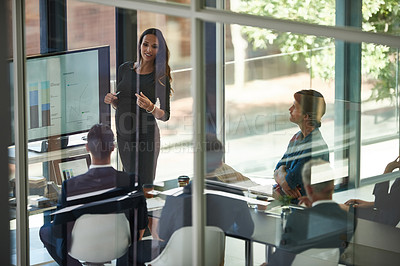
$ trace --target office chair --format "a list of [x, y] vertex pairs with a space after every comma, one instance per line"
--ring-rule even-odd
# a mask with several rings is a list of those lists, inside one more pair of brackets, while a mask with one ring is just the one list
[[[192, 226], [183, 227], [174, 232], [161, 254], [153, 260], [147, 263], [146, 266], [183, 266], [192, 265]], [[210, 266], [219, 266], [224, 264], [225, 238], [225, 234], [220, 228], [213, 226], [205, 226], [205, 265]]]
[[313, 266], [337, 266], [339, 262], [340, 255], [340, 251], [339, 248], [312, 248], [297, 254], [292, 264], [292, 266], [300, 266], [304, 265]]
[[83, 215], [76, 220], [71, 233], [71, 247], [69, 252], [70, 256], [80, 261], [84, 261], [86, 265], [103, 265], [122, 256], [127, 252], [131, 242], [131, 236], [129, 223], [124, 213], [115, 213], [111, 214], [87, 214]]

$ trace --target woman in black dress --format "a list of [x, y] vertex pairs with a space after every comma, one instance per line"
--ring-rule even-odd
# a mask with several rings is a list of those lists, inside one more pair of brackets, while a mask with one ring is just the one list
[[[120, 65], [118, 71], [117, 88], [116, 93], [108, 93], [105, 97], [104, 102], [113, 106], [116, 110], [116, 119], [117, 139], [118, 147], [124, 169], [126, 172], [135, 173], [139, 178], [139, 185], [148, 184], [153, 184], [155, 177], [155, 171], [160, 150], [160, 135], [156, 120], [167, 121], [170, 116], [170, 95], [172, 90], [170, 84], [172, 80], [171, 77], [169, 63], [169, 51], [165, 40], [160, 30], [151, 28], [144, 31], [139, 39], [138, 46], [138, 62], [126, 62]], [[159, 106], [155, 105], [158, 99]]]

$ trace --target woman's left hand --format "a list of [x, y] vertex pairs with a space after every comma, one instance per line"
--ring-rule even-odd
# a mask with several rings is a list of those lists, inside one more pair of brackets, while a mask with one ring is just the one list
[[145, 110], [150, 112], [153, 109], [154, 105], [141, 91], [140, 94], [140, 95], [136, 93], [135, 94], [137, 98], [137, 105], [141, 108], [145, 109]]

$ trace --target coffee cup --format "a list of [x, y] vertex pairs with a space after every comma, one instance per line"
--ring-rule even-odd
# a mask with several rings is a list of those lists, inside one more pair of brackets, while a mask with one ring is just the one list
[[[268, 201], [268, 197], [266, 196], [261, 195], [257, 195], [256, 199], [258, 200], [267, 202]], [[267, 205], [261, 204], [257, 204], [257, 210], [260, 211], [265, 211], [267, 207]]]
[[181, 175], [183, 176], [179, 176], [178, 179], [178, 183], [179, 187], [184, 187], [189, 184], [190, 178], [187, 176]]
[[143, 190], [143, 191], [145, 198], [152, 198], [153, 196], [153, 194], [149, 192], [154, 190], [154, 185], [152, 184], [145, 184], [142, 186]]

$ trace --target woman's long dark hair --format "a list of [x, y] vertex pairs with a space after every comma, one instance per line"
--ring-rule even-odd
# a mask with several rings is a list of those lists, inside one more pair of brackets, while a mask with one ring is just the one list
[[[151, 34], [156, 36], [158, 40], [159, 45], [158, 46], [158, 51], [155, 58], [154, 63], [155, 72], [156, 88], [159, 85], [166, 86], [166, 81], [168, 80], [170, 84], [172, 83], [171, 70], [169, 65], [169, 61], [170, 53], [164, 37], [162, 33], [159, 29], [153, 28], [149, 28], [144, 31], [141, 35], [138, 42], [138, 58], [139, 58], [138, 62], [140, 66], [142, 60], [141, 53], [141, 45], [143, 41], [144, 36]], [[172, 89], [171, 87], [171, 91], [173, 91]]]

